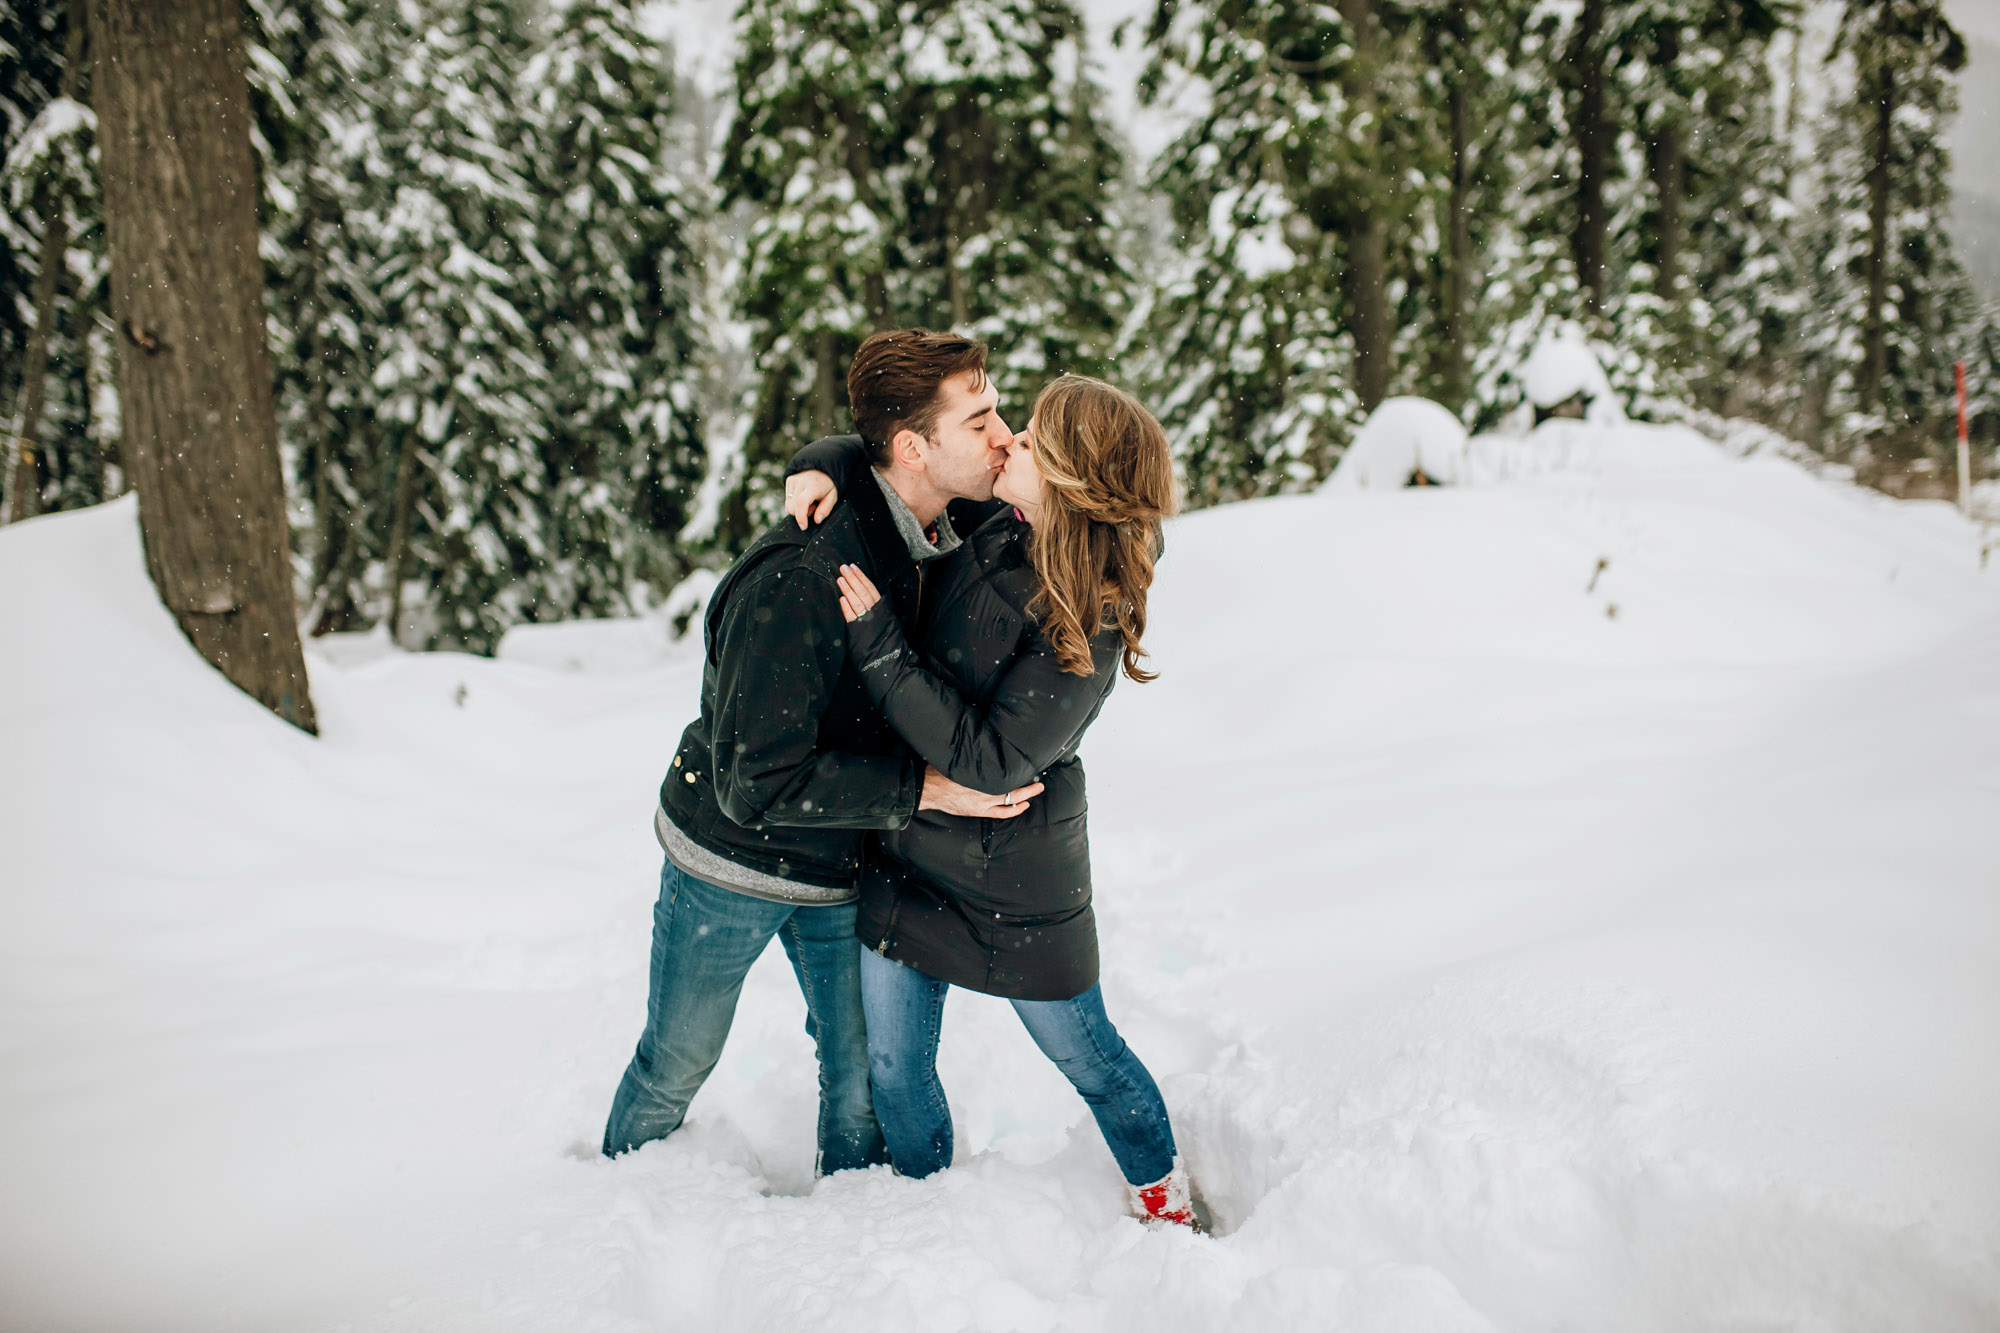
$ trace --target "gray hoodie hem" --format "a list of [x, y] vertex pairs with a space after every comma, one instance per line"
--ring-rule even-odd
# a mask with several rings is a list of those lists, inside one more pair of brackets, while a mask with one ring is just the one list
[[672, 822], [663, 807], [656, 807], [655, 832], [665, 855], [681, 871], [716, 886], [762, 900], [798, 906], [820, 906], [843, 905], [857, 901], [858, 891], [853, 888], [828, 888], [770, 875], [736, 864], [695, 842]]

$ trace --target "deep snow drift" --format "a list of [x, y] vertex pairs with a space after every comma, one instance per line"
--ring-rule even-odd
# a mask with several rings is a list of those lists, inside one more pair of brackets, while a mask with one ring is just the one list
[[145, 583], [130, 502], [1, 530], [0, 942], [0, 1327], [28, 1330], [645, 1329], [1993, 1329], [2000, 1307], [2000, 560], [1982, 570], [1979, 532], [1942, 506], [1894, 503], [1662, 428], [1555, 422], [1519, 446], [1521, 467], [1478, 487], [1306, 496], [1213, 509], [1174, 522], [1152, 617], [1157, 685], [1121, 684], [1086, 746], [1109, 1005], [1160, 1080], [1223, 1235], [1154, 1234], [1119, 1216], [1118, 1177], [1082, 1107], [997, 1001], [953, 997], [942, 1062], [960, 1125], [960, 1165], [922, 1183], [881, 1171], [810, 1181], [813, 1072], [794, 985], [776, 949], [754, 971], [728, 1052], [680, 1136], [613, 1163], [592, 1150], [640, 1019], [656, 854], [647, 820], [663, 760], [696, 699], [696, 660], [648, 624], [526, 634], [502, 661], [395, 653], [364, 639], [311, 650], [323, 740], [290, 733], [192, 656]]

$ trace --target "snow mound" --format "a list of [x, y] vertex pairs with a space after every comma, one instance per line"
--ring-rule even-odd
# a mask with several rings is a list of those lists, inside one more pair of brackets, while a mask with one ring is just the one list
[[641, 670], [655, 668], [700, 651], [703, 640], [702, 615], [720, 578], [714, 570], [698, 569], [684, 579], [648, 615], [627, 619], [600, 619], [511, 626], [494, 653], [499, 660], [564, 672]]
[[1418, 470], [1439, 484], [1460, 484], [1469, 480], [1468, 435], [1463, 425], [1447, 408], [1424, 398], [1404, 396], [1385, 399], [1369, 417], [1321, 488], [1326, 493], [1402, 488]]
[[1121, 684], [1085, 744], [1106, 1003], [1159, 1080], [1218, 1235], [1151, 1233], [1121, 1215], [1122, 1185], [1085, 1107], [998, 1000], [954, 995], [939, 1062], [959, 1132], [956, 1167], [922, 1182], [879, 1170], [813, 1181], [814, 1066], [795, 980], [776, 948], [749, 975], [728, 1048], [679, 1135], [610, 1163], [594, 1147], [643, 1014], [658, 860], [649, 820], [665, 759], [698, 700], [698, 652], [644, 662], [528, 634], [500, 661], [355, 641], [307, 647], [321, 739], [275, 721], [195, 657], [147, 584], [131, 502], [0, 528], [0, 847], [0, 1180], [0, 1324], [26, 1329], [263, 1330], [923, 1330], [1721, 1328], [1979, 1330], [2000, 1327], [2000, 1044], [2000, 847], [2000, 560], [1982, 569], [1980, 529], [1943, 504], [1896, 502], [1818, 478], [1779, 456], [1734, 458], [1685, 429], [1557, 421], [1517, 444], [1525, 457], [1464, 487], [1346, 491], [1220, 507], [1175, 519], [1150, 610], [1153, 685]]
[[657, 609], [656, 615], [666, 622], [670, 634], [678, 641], [690, 641], [697, 645], [702, 642], [704, 617], [708, 603], [720, 581], [718, 572], [711, 569], [696, 569], [673, 588]]
[[1601, 422], [1616, 420], [1621, 414], [1599, 360], [1581, 335], [1569, 331], [1548, 335], [1538, 343], [1518, 372], [1526, 397], [1536, 407], [1548, 410], [1581, 394], [1588, 404], [1589, 420]]
[[1985, 522], [2000, 524], [2000, 480], [1988, 480], [1976, 484], [1972, 487], [1967, 508], [1973, 516]]
[[499, 660], [569, 672], [592, 670], [627, 670], [657, 667], [667, 660], [675, 647], [669, 628], [663, 621], [651, 617], [640, 619], [605, 619], [519, 625], [508, 628], [494, 654]]

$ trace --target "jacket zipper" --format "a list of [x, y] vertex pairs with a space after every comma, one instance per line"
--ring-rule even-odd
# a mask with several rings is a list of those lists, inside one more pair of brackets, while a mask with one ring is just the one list
[[900, 907], [902, 894], [899, 886], [893, 893], [891, 909], [885, 925], [883, 934], [874, 951], [884, 958], [893, 936], [893, 930]]
[[[878, 955], [885, 957], [893, 936], [894, 926], [900, 910], [902, 893], [899, 887], [893, 894], [890, 912], [884, 927], [882, 936], [874, 950]], [[925, 562], [917, 562], [915, 566], [917, 588], [911, 623], [913, 629], [921, 624], [925, 577]]]

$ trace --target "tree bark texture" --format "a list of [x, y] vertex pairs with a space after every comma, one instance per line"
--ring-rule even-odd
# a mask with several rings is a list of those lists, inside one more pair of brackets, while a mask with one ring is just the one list
[[[43, 190], [39, 208], [45, 224], [35, 291], [36, 322], [24, 349], [13, 482], [7, 521], [18, 521], [39, 513], [44, 471], [37, 438], [44, 407], [50, 334], [54, 326], [60, 279], [65, 270], [69, 238], [67, 204], [59, 183], [51, 182]], [[71, 100], [77, 95], [84, 52], [86, 25], [81, 11], [71, 8], [65, 40], [65, 62], [57, 95]]]
[[1657, 206], [1656, 290], [1661, 299], [1678, 302], [1685, 190], [1685, 153], [1682, 127], [1675, 122], [1661, 128], [1655, 142], [1652, 166]]
[[1893, 122], [1896, 106], [1895, 70], [1890, 61], [1876, 54], [1872, 81], [1876, 114], [1868, 146], [1870, 163], [1866, 178], [1868, 201], [1869, 235], [1866, 303], [1863, 324], [1863, 364], [1860, 397], [1863, 409], [1885, 410], [1886, 336], [1884, 317], [1888, 286], [1889, 230], [1893, 168]]
[[1605, 202], [1605, 179], [1610, 166], [1611, 130], [1605, 119], [1606, 74], [1603, 35], [1606, 0], [1584, 0], [1569, 54], [1576, 80], [1573, 132], [1577, 153], [1577, 215], [1573, 251], [1588, 310], [1601, 314], [1605, 302], [1608, 217]]
[[[1669, 107], [1653, 140], [1650, 166], [1655, 190], [1657, 236], [1656, 261], [1656, 293], [1668, 302], [1677, 301], [1681, 249], [1686, 153], [1683, 107], [1676, 99]], [[1655, 62], [1671, 85], [1679, 56], [1679, 33], [1672, 24], [1663, 25]]]
[[1377, 48], [1372, 0], [1341, 0], [1340, 11], [1353, 36], [1354, 56], [1343, 90], [1351, 109], [1370, 113], [1369, 135], [1375, 151], [1369, 153], [1363, 169], [1371, 175], [1359, 197], [1360, 208], [1349, 229], [1346, 274], [1355, 349], [1355, 388], [1363, 411], [1370, 412], [1385, 398], [1390, 376], [1390, 324], [1387, 295], [1387, 192], [1381, 161], [1382, 109], [1377, 103], [1374, 66]]
[[846, 382], [838, 359], [835, 336], [833, 331], [822, 329], [814, 334], [813, 345], [816, 370], [813, 383], [813, 416], [815, 428], [820, 435], [838, 434], [838, 393]]
[[113, 316], [121, 335], [119, 366], [126, 466], [138, 492], [147, 565], [165, 603], [199, 652], [248, 694], [307, 732], [317, 730], [295, 618], [256, 225], [258, 188], [251, 148], [241, 6], [233, 0], [91, 0], [88, 6]]
[[1446, 275], [1442, 328], [1444, 336], [1443, 390], [1445, 404], [1455, 412], [1461, 411], [1470, 393], [1467, 357], [1467, 313], [1469, 306], [1473, 257], [1470, 230], [1470, 196], [1472, 177], [1468, 75], [1465, 61], [1461, 60], [1448, 87], [1449, 132], [1451, 141], [1451, 181], [1448, 202], [1447, 235], [1448, 269]]
[[406, 429], [403, 433], [396, 471], [386, 560], [389, 589], [389, 604], [385, 619], [391, 643], [401, 643], [404, 583], [415, 488], [417, 438], [414, 430]]

